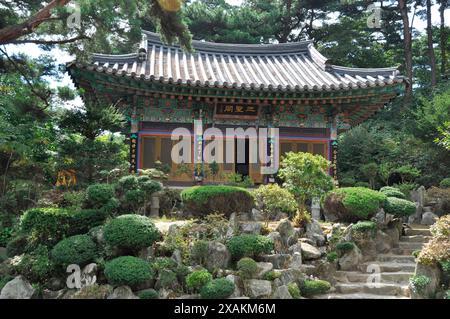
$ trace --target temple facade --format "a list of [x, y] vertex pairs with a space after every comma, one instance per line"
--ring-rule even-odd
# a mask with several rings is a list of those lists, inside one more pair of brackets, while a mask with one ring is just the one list
[[[267, 155], [280, 157], [288, 151], [307, 152], [321, 155], [335, 164], [337, 152], [337, 137], [339, 133], [363, 122], [403, 91], [406, 81], [396, 68], [365, 69], [336, 66], [315, 49], [311, 41], [282, 44], [254, 45], [240, 44], [224, 44], [193, 41], [194, 52], [188, 53], [178, 47], [165, 45], [156, 33], [144, 32], [143, 40], [136, 52], [124, 55], [112, 55], [94, 54], [90, 63], [73, 62], [68, 65], [68, 71], [77, 87], [84, 89], [86, 95], [100, 103], [115, 104], [123, 108], [130, 123], [130, 171], [164, 166], [170, 175], [169, 182], [191, 184], [200, 178], [204, 182], [224, 182], [233, 172], [248, 176], [257, 184], [266, 182], [272, 177], [261, 174], [261, 166], [267, 163], [253, 163], [246, 154], [244, 161], [219, 163], [213, 167], [203, 162], [203, 158], [195, 158], [195, 149], [203, 149], [209, 142], [194, 132], [194, 122], [201, 123], [204, 132], [209, 128], [218, 128], [225, 132], [227, 128], [277, 128], [279, 133], [279, 143], [268, 142]], [[175, 163], [172, 159], [172, 149], [179, 142], [171, 138], [173, 130], [183, 128], [192, 134], [192, 163]], [[245, 136], [243, 144], [247, 155], [254, 142]], [[231, 156], [223, 153], [219, 156], [225, 159]], [[330, 174], [336, 177], [335, 165]], [[224, 135], [221, 142], [231, 137]], [[233, 156], [238, 156], [239, 147]]]

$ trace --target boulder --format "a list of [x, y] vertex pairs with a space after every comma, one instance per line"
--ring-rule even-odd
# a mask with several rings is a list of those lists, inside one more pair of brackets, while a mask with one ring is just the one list
[[425, 212], [422, 217], [421, 225], [432, 225], [436, 222], [439, 217], [433, 213], [431, 212]]
[[377, 223], [377, 224], [380, 228], [385, 226], [386, 224], [386, 214], [383, 208], [382, 208], [378, 210], [377, 214], [373, 217], [373, 221]]
[[416, 202], [416, 213], [408, 217], [408, 223], [411, 224], [420, 224], [422, 219], [423, 210], [423, 206], [420, 205], [420, 203]]
[[67, 290], [65, 289], [63, 289], [55, 291], [47, 289], [44, 289], [42, 292], [42, 297], [44, 300], [49, 299], [62, 299], [65, 294], [66, 294]]
[[241, 222], [239, 228], [241, 233], [244, 234], [250, 234], [259, 235], [261, 232], [262, 225], [258, 222]]
[[230, 297], [231, 298], [235, 298], [240, 297], [242, 296], [242, 292], [240, 286], [240, 278], [237, 276], [231, 274], [226, 276], [226, 279], [234, 283], [235, 289], [233, 293]]
[[359, 265], [363, 262], [363, 257], [359, 248], [355, 246], [352, 250], [346, 253], [341, 257], [339, 258], [338, 262], [340, 270], [347, 271], [353, 270], [357, 270]]
[[107, 299], [139, 299], [138, 297], [134, 295], [130, 287], [126, 286], [121, 286], [114, 289], [111, 295], [109, 295]]
[[206, 259], [205, 265], [208, 270], [212, 270], [220, 268], [225, 270], [229, 264], [231, 259], [231, 255], [226, 246], [219, 242], [210, 242], [208, 248], [208, 255]]
[[428, 265], [416, 264], [415, 275], [420, 276], [425, 276], [430, 279], [430, 283], [424, 288], [424, 290], [420, 293], [416, 291], [410, 286], [411, 294], [411, 299], [434, 299], [437, 291], [439, 290], [442, 279], [442, 273], [438, 266], [435, 265], [431, 266]]
[[316, 245], [315, 241], [308, 238], [301, 238], [297, 241], [301, 243], [306, 243], [311, 245], [314, 246]]
[[322, 254], [321, 254], [320, 250], [313, 246], [307, 243], [301, 243], [301, 250], [302, 256], [304, 260], [311, 260], [318, 259], [320, 258]]
[[288, 251], [292, 256], [295, 253], [300, 253], [301, 255], [302, 249], [302, 242], [299, 242], [289, 247]]
[[100, 285], [94, 284], [92, 285], [84, 286], [80, 289], [71, 289], [67, 290], [62, 299], [90, 299], [94, 300], [99, 299], [107, 299], [113, 292], [113, 287], [109, 285]]
[[226, 238], [231, 238], [236, 235], [239, 225], [238, 219], [236, 213], [232, 213], [230, 216], [227, 230], [226, 234]]
[[292, 259], [291, 262], [289, 266], [289, 268], [296, 269], [300, 269], [302, 265], [302, 257], [301, 253], [297, 252], [296, 252], [292, 255]]
[[321, 209], [320, 200], [319, 198], [315, 198], [312, 200], [311, 209], [311, 214], [313, 219], [316, 220], [320, 220], [321, 218]]
[[400, 234], [400, 232], [398, 228], [396, 227], [391, 227], [384, 230], [384, 231], [391, 239], [392, 247], [394, 247], [394, 248], [399, 246]]
[[61, 278], [53, 277], [49, 279], [46, 285], [50, 290], [54, 291], [58, 291], [62, 289], [66, 288], [66, 284]]
[[292, 242], [291, 244], [294, 244], [297, 240], [295, 239], [296, 235], [294, 228], [289, 220], [290, 219], [283, 219], [279, 224], [276, 230], [280, 235], [282, 239], [282, 241], [285, 247], [290, 247], [289, 243]]
[[312, 221], [306, 225], [306, 232], [305, 236], [310, 239], [314, 241], [317, 246], [321, 246], [325, 245], [326, 239], [320, 224], [317, 220], [313, 219], [312, 220]]
[[277, 282], [276, 287], [278, 287], [282, 285], [287, 285], [294, 282], [299, 282], [304, 280], [305, 278], [305, 274], [304, 276], [303, 270], [295, 269], [290, 268], [290, 269], [281, 270], [279, 278], [276, 279]]
[[275, 269], [283, 269], [287, 268], [290, 264], [292, 257], [291, 255], [287, 254], [273, 254], [271, 255], [264, 255], [260, 257], [261, 260], [265, 262], [271, 263]]
[[251, 219], [252, 221], [256, 221], [259, 222], [264, 221], [264, 217], [262, 213], [258, 210], [254, 208], [253, 208], [251, 212]]
[[289, 292], [288, 286], [284, 285], [277, 288], [276, 289], [272, 297], [274, 299], [293, 299], [293, 298]]
[[276, 253], [280, 253], [284, 251], [284, 245], [281, 236], [279, 232], [272, 232], [266, 236], [268, 238], [272, 240], [274, 244], [274, 250]]
[[388, 235], [384, 232], [378, 229], [375, 240], [376, 244], [376, 249], [378, 253], [387, 253], [392, 249], [394, 245], [393, 241], [389, 235]]
[[258, 278], [262, 278], [265, 274], [273, 270], [274, 266], [271, 262], [258, 262], [257, 264], [258, 268], [258, 272], [257, 276]]
[[0, 295], [0, 299], [31, 299], [34, 293], [35, 293], [35, 289], [31, 285], [23, 276], [17, 276], [12, 280], [7, 283], [6, 284], [1, 291]]
[[99, 245], [101, 245], [105, 244], [103, 227], [101, 226], [97, 227], [95, 227], [90, 230], [89, 229], [89, 234], [94, 241]]
[[251, 298], [257, 299], [266, 298], [270, 297], [272, 294], [272, 286], [271, 282], [266, 280], [262, 280], [252, 279], [253, 280], [248, 280], [244, 281], [245, 290], [247, 295]]
[[175, 249], [171, 257], [178, 265], [181, 265], [183, 262], [181, 252], [179, 249]]

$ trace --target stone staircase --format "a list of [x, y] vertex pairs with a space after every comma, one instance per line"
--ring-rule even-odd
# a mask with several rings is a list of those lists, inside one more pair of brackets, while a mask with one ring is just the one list
[[[393, 248], [389, 254], [378, 254], [376, 261], [366, 262], [360, 265], [359, 271], [337, 271], [336, 276], [337, 283], [334, 292], [324, 295], [318, 296], [317, 299], [410, 299], [410, 292], [408, 286], [409, 280], [414, 274], [416, 263], [412, 253], [417, 250], [421, 250], [424, 244], [429, 241], [431, 234], [428, 226], [418, 225], [410, 225], [411, 229], [406, 230], [406, 236], [401, 236], [398, 248]], [[379, 271], [379, 277], [373, 274], [375, 270]]]

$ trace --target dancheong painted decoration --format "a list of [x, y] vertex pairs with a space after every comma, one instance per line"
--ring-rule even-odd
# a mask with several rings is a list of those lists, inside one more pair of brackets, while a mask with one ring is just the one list
[[[267, 127], [278, 128], [280, 133], [279, 156], [291, 151], [309, 152], [321, 155], [335, 163], [338, 151], [337, 134], [366, 120], [404, 90], [407, 80], [394, 68], [364, 69], [335, 66], [316, 49], [311, 41], [281, 44], [256, 45], [236, 44], [224, 44], [193, 41], [194, 52], [188, 53], [178, 47], [164, 44], [157, 34], [144, 31], [143, 40], [135, 52], [124, 55], [112, 55], [94, 54], [90, 63], [73, 62], [68, 64], [69, 73], [77, 86], [84, 89], [86, 95], [106, 104], [117, 104], [125, 110], [130, 123], [130, 167], [132, 171], [154, 167], [162, 164], [169, 168], [170, 181], [174, 183], [193, 183], [194, 175], [186, 174], [186, 165], [172, 163], [171, 151], [175, 141], [170, 140], [172, 131], [180, 127], [188, 129], [193, 134], [195, 120], [201, 119], [205, 129], [212, 127], [223, 129], [231, 127]], [[227, 174], [238, 173], [249, 176], [257, 183], [267, 182], [266, 177], [260, 174], [259, 164], [219, 164], [220, 175], [214, 177], [214, 182], [221, 182]], [[192, 173], [197, 170], [191, 164]], [[334, 175], [336, 170], [329, 172]]]

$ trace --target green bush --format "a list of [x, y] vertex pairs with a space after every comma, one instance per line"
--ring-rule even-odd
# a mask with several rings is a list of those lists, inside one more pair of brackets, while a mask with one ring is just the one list
[[174, 259], [167, 257], [158, 257], [153, 261], [151, 265], [153, 270], [156, 272], [159, 272], [165, 269], [173, 270], [177, 267], [177, 263]]
[[[13, 229], [9, 227], [2, 227], [0, 223], [0, 247], [5, 247], [12, 238], [13, 234]], [[0, 213], [1, 215], [1, 211]]]
[[237, 266], [238, 271], [239, 275], [242, 279], [251, 279], [255, 277], [258, 271], [258, 267], [257, 263], [253, 259], [246, 257], [244, 257], [238, 261]]
[[175, 209], [175, 211], [176, 211], [181, 209], [182, 205], [181, 206], [182, 201], [181, 196], [181, 190], [177, 189], [175, 189], [165, 188], [162, 193], [160, 197], [160, 211], [161, 215], [171, 215]]
[[150, 246], [161, 237], [160, 233], [152, 221], [148, 217], [137, 215], [122, 215], [112, 220], [104, 226], [104, 236], [106, 243], [112, 246], [136, 251], [143, 248]]
[[93, 241], [89, 235], [76, 235], [62, 240], [52, 249], [51, 254], [52, 258], [56, 264], [66, 267], [71, 264], [75, 264], [83, 266], [91, 262], [96, 258], [97, 254], [97, 250], [96, 245]]
[[300, 299], [301, 295], [300, 289], [299, 288], [297, 284], [298, 283], [289, 283], [288, 286], [288, 290], [293, 299]]
[[199, 270], [193, 272], [186, 277], [186, 284], [187, 288], [191, 291], [196, 292], [200, 291], [203, 287], [213, 279], [212, 275], [206, 270]]
[[159, 297], [159, 295], [157, 291], [153, 289], [148, 289], [150, 290], [146, 290], [139, 293], [138, 296], [141, 299], [158, 299]]
[[64, 208], [81, 209], [86, 199], [86, 193], [83, 191], [67, 191], [69, 192], [64, 192], [63, 197], [63, 199], [60, 205], [60, 207]]
[[341, 242], [336, 245], [336, 249], [342, 254], [346, 254], [344, 253], [351, 251], [355, 248], [355, 244], [352, 242]]
[[195, 262], [202, 265], [205, 263], [206, 259], [208, 256], [209, 245], [208, 241], [203, 240], [199, 240], [195, 242], [194, 243], [191, 250], [191, 259]]
[[258, 207], [264, 215], [266, 221], [272, 219], [279, 213], [285, 213], [289, 215], [293, 215], [298, 209], [298, 205], [294, 196], [287, 190], [282, 188], [277, 184], [270, 184], [261, 186], [253, 192], [256, 202]]
[[338, 259], [338, 255], [337, 252], [333, 251], [334, 252], [329, 252], [326, 257], [328, 262], [332, 263], [336, 261]]
[[375, 223], [371, 221], [359, 221], [359, 222], [353, 225], [352, 226], [352, 231], [360, 232], [364, 233], [369, 232], [376, 232], [377, 227], [376, 223]]
[[48, 250], [46, 246], [40, 245], [32, 252], [24, 254], [20, 256], [13, 260], [13, 268], [15, 272], [20, 274], [24, 276], [33, 283], [42, 283], [49, 279], [52, 275], [55, 270], [55, 266], [51, 260], [49, 254]]
[[130, 176], [125, 176], [119, 179], [118, 184], [119, 188], [124, 191], [132, 190], [137, 188], [138, 186], [138, 180], [136, 176], [134, 175], [128, 175]]
[[201, 289], [200, 294], [203, 299], [225, 299], [231, 296], [235, 289], [235, 284], [229, 280], [224, 278], [223, 278], [213, 280], [208, 283]]
[[87, 233], [91, 228], [99, 226], [103, 224], [108, 217], [107, 213], [103, 210], [91, 209], [85, 209], [81, 210], [78, 210], [71, 214], [69, 223], [70, 227], [68, 233], [72, 235], [83, 234]]
[[413, 291], [418, 294], [422, 296], [423, 296], [426, 288], [431, 282], [431, 280], [429, 277], [422, 275], [416, 275], [411, 278], [410, 279], [410, 285]]
[[388, 197], [394, 197], [402, 199], [405, 199], [406, 197], [404, 193], [399, 190], [400, 189], [393, 187], [388, 186], [381, 188], [379, 191]]
[[110, 284], [119, 286], [126, 285], [131, 287], [135, 287], [149, 280], [154, 279], [154, 274], [150, 265], [150, 264], [141, 259], [135, 257], [129, 256], [123, 256], [112, 260], [106, 263], [104, 272], [105, 276]]
[[273, 241], [266, 237], [259, 235], [253, 235], [247, 234], [233, 237], [228, 241], [227, 246], [234, 260], [238, 260], [244, 257], [256, 257], [262, 254], [270, 253], [273, 249]]
[[415, 250], [412, 252], [412, 256], [416, 258], [418, 258], [421, 252], [421, 250]]
[[281, 272], [276, 272], [272, 270], [273, 271], [270, 271], [264, 274], [263, 277], [264, 280], [273, 281], [278, 278], [281, 277]]
[[306, 297], [310, 297], [316, 295], [324, 294], [330, 290], [331, 286], [329, 282], [322, 280], [307, 280], [302, 283], [300, 290], [302, 296]]
[[350, 188], [341, 188], [327, 193], [324, 199], [324, 209], [328, 212], [338, 217], [339, 221], [348, 222], [355, 222], [361, 220], [367, 220], [374, 216], [383, 205], [386, 199], [386, 196], [380, 192], [365, 188], [359, 187], [352, 187]]
[[158, 281], [157, 281], [159, 288], [170, 289], [174, 289], [177, 287], [178, 283], [177, 275], [174, 271], [167, 269], [163, 269], [159, 271], [158, 277]]
[[450, 188], [450, 178], [446, 178], [442, 180], [439, 185], [440, 185], [441, 188]]
[[106, 205], [112, 197], [113, 199], [115, 195], [114, 187], [109, 184], [95, 184], [89, 186], [86, 191], [86, 203], [90, 208], [99, 209]]
[[18, 236], [9, 241], [6, 247], [7, 251], [7, 256], [11, 258], [15, 256], [23, 254], [26, 250], [28, 244], [28, 240], [26, 236]]
[[409, 216], [415, 214], [416, 210], [416, 206], [413, 202], [406, 200], [394, 197], [388, 197], [385, 202], [384, 207], [385, 212], [393, 215], [399, 217]]
[[249, 212], [254, 206], [254, 199], [250, 192], [243, 188], [228, 186], [196, 186], [184, 190], [181, 195], [185, 209], [193, 214], [202, 216], [212, 213], [217, 213], [222, 214], [228, 217], [235, 212]]
[[65, 237], [70, 230], [71, 212], [65, 209], [51, 208], [35, 208], [26, 211], [22, 217], [20, 225], [22, 233], [27, 234], [33, 241], [45, 244], [53, 244]]
[[443, 271], [446, 276], [450, 277], [450, 260], [445, 260], [447, 261], [441, 261], [440, 264]]

